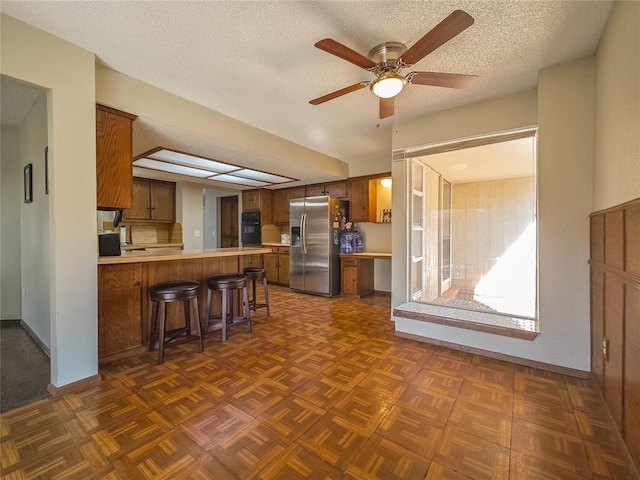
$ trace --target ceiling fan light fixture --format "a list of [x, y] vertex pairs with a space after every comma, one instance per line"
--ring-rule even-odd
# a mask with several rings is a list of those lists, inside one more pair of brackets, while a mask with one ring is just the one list
[[377, 96], [381, 98], [392, 98], [399, 94], [403, 89], [406, 82], [403, 76], [393, 73], [388, 73], [382, 75], [372, 82], [370, 86], [371, 91]]

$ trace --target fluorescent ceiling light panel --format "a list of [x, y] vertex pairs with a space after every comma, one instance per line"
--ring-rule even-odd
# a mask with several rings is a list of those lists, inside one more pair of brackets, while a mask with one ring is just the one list
[[146, 158], [141, 158], [134, 161], [133, 164], [134, 166], [172, 173], [203, 178], [211, 176], [212, 171], [207, 171], [185, 166], [173, 164]]
[[238, 170], [240, 167], [223, 163], [192, 155], [164, 149], [145, 156], [148, 158], [181, 164], [187, 166], [206, 169], [218, 173], [223, 173]]
[[264, 172], [248, 169], [243, 169], [232, 172], [234, 176], [235, 175], [255, 180], [259, 180], [272, 183], [283, 183], [292, 181], [291, 178], [284, 177]]
[[157, 148], [137, 156], [133, 162], [134, 166], [165, 172], [224, 182], [236, 185], [254, 187], [261, 187], [295, 181], [296, 179], [250, 169], [186, 153], [179, 152], [162, 147]]
[[256, 187], [267, 186], [271, 184], [267, 182], [260, 181], [239, 177], [233, 175], [227, 174], [217, 175], [208, 177], [208, 179], [212, 180], [225, 182]]

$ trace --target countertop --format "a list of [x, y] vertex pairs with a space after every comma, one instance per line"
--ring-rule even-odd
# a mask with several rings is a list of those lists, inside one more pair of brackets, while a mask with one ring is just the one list
[[382, 259], [391, 259], [391, 253], [383, 252], [362, 252], [360, 253], [339, 253], [340, 257], [354, 257], [361, 258]]
[[287, 243], [288, 244], [277, 242], [263, 242], [262, 245], [265, 246], [285, 247], [289, 247], [291, 245]]
[[140, 249], [165, 248], [182, 248], [184, 243], [148, 243], [146, 244], [131, 244], [121, 245], [121, 250], [126, 251]]
[[98, 265], [122, 264], [127, 263], [149, 262], [179, 260], [218, 257], [239, 256], [268, 253], [272, 253], [270, 248], [252, 247], [233, 247], [229, 248], [206, 249], [190, 250], [168, 250], [161, 253], [150, 250], [136, 250], [124, 252], [119, 256], [104, 256], [98, 258]]

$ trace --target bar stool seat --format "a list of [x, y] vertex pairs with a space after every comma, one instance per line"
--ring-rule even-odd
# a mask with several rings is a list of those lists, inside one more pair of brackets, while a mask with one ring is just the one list
[[[213, 275], [205, 280], [208, 288], [206, 315], [204, 325], [204, 332], [208, 333], [212, 327], [220, 323], [222, 331], [222, 341], [226, 341], [227, 337], [227, 328], [229, 324], [234, 326], [244, 324], [248, 324], [248, 332], [252, 331], [248, 293], [247, 278], [242, 274]], [[220, 318], [212, 314], [212, 295], [214, 291], [220, 291], [222, 298], [222, 306]], [[243, 301], [241, 302], [239, 315], [235, 315], [233, 310], [233, 291], [242, 290]]]
[[[200, 286], [198, 282], [186, 281], [172, 281], [155, 284], [149, 287], [149, 295], [152, 302], [151, 328], [149, 338], [149, 351], [154, 351], [156, 339], [158, 342], [158, 364], [164, 363], [164, 347], [192, 341], [198, 341], [198, 353], [203, 351], [203, 339], [200, 325], [197, 296]], [[170, 330], [166, 330], [167, 320], [166, 303], [184, 301], [185, 326]], [[196, 334], [192, 335], [191, 324], [192, 313], [194, 319]]]
[[[250, 307], [254, 312], [259, 308], [266, 308], [267, 312], [267, 316], [270, 316], [270, 310], [268, 288], [267, 273], [265, 268], [255, 267], [245, 267], [243, 271], [248, 280], [251, 282], [252, 296], [249, 301]], [[260, 281], [263, 285], [264, 297], [264, 303], [257, 303], [256, 288], [256, 283]]]

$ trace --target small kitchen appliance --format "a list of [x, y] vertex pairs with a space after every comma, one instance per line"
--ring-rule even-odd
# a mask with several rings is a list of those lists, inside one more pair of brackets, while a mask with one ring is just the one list
[[121, 255], [120, 242], [120, 233], [107, 232], [109, 233], [99, 233], [98, 237], [99, 243], [99, 256], [117, 256]]

